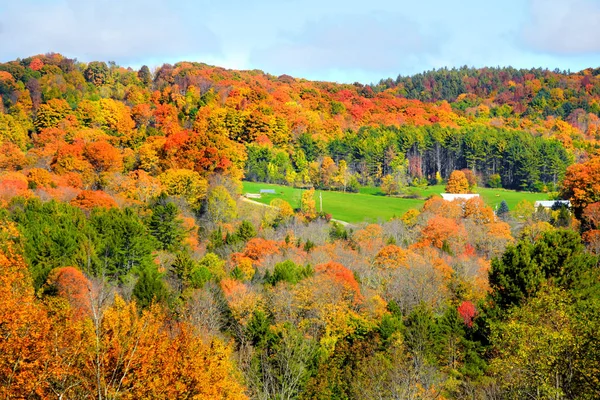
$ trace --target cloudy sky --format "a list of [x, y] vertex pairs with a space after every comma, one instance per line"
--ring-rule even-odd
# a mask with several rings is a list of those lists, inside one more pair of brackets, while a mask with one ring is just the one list
[[505, 0], [501, 1], [441, 0], [189, 0], [0, 0], [0, 62], [41, 53], [58, 52], [81, 61], [103, 60], [137, 68], [145, 63], [151, 67], [184, 60], [199, 61], [235, 69], [260, 69], [276, 75], [285, 73], [311, 79], [371, 83], [383, 78], [410, 74], [444, 66], [500, 66], [557, 68], [575, 71], [588, 67], [600, 67], [600, 0]]

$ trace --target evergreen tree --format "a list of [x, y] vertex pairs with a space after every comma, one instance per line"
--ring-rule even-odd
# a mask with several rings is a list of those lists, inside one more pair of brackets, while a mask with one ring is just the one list
[[505, 200], [502, 200], [500, 204], [496, 213], [499, 218], [503, 219], [507, 217], [510, 210]]
[[132, 295], [136, 300], [140, 307], [145, 308], [149, 306], [154, 302], [159, 303], [167, 300], [168, 295], [168, 291], [166, 286], [157, 270], [152, 267], [145, 267], [141, 272], [138, 280], [133, 289]]
[[182, 247], [181, 241], [183, 240], [184, 234], [183, 221], [178, 217], [179, 211], [175, 204], [166, 202], [166, 198], [162, 197], [151, 207], [152, 214], [149, 219], [148, 224], [150, 232], [157, 240], [160, 249], [173, 251]]

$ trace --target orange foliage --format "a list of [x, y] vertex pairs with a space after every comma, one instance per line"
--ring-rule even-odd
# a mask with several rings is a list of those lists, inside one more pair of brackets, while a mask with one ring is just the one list
[[448, 180], [445, 190], [448, 193], [453, 193], [458, 194], [465, 193], [469, 193], [469, 183], [464, 173], [461, 171], [454, 170], [451, 174]]
[[106, 193], [102, 191], [92, 191], [84, 190], [79, 193], [76, 198], [71, 201], [71, 205], [78, 207], [85, 210], [91, 210], [96, 207], [101, 208], [108, 208], [117, 207], [116, 203], [112, 197]]
[[389, 245], [382, 248], [377, 255], [375, 259], [375, 265], [381, 268], [392, 269], [399, 267], [401, 265], [405, 264], [407, 255], [407, 251], [395, 245]]
[[44, 65], [43, 61], [38, 58], [34, 58], [31, 62], [29, 66], [32, 70], [37, 71], [41, 70]]
[[464, 217], [473, 220], [475, 223], [480, 225], [494, 222], [496, 218], [494, 213], [491, 207], [487, 206], [480, 197], [475, 197], [466, 201], [464, 209]]
[[383, 245], [383, 231], [381, 226], [376, 224], [369, 224], [363, 229], [357, 231], [354, 235], [354, 239], [361, 247], [361, 249], [368, 251], [374, 251], [379, 248]]
[[591, 230], [587, 231], [582, 235], [582, 238], [586, 244], [587, 248], [591, 253], [596, 255], [600, 255], [600, 230], [596, 229]]
[[352, 272], [341, 264], [336, 262], [329, 262], [324, 264], [320, 264], [315, 267], [316, 273], [324, 275], [330, 278], [334, 282], [342, 285], [346, 289], [352, 292], [358, 299], [360, 296], [360, 290], [359, 285]]
[[120, 171], [123, 167], [123, 161], [122, 156], [118, 149], [117, 149], [105, 141], [100, 141], [87, 144], [83, 150], [83, 154], [87, 159], [97, 173], [113, 171]]
[[5, 202], [11, 199], [16, 196], [29, 196], [28, 183], [27, 178], [23, 174], [16, 172], [11, 172], [5, 173], [0, 177], [0, 199]]
[[563, 182], [563, 186], [561, 194], [565, 198], [570, 199], [572, 204], [575, 209], [581, 211], [589, 204], [600, 201], [600, 157], [596, 157], [584, 163], [572, 165], [567, 170]]
[[452, 218], [454, 219], [463, 217], [463, 210], [462, 206], [465, 202], [461, 200], [448, 201], [444, 200], [440, 197], [432, 197], [424, 203], [422, 211], [425, 212], [430, 212], [436, 215], [441, 216], [447, 218]]
[[436, 215], [429, 220], [421, 232], [423, 243], [426, 245], [432, 245], [437, 248], [442, 249], [448, 246], [448, 249], [457, 254], [463, 251], [467, 236], [467, 232], [462, 224], [458, 224], [456, 220]]
[[35, 188], [41, 188], [50, 187], [55, 185], [52, 175], [47, 170], [39, 168], [34, 168], [29, 170], [27, 174], [27, 178], [30, 185]]
[[22, 168], [27, 165], [27, 159], [25, 155], [21, 149], [16, 145], [10, 142], [5, 142], [0, 145], [0, 169], [7, 170], [17, 170]]
[[249, 258], [260, 263], [267, 256], [279, 253], [279, 245], [277, 242], [260, 238], [254, 238], [247, 242], [244, 252], [244, 255]]

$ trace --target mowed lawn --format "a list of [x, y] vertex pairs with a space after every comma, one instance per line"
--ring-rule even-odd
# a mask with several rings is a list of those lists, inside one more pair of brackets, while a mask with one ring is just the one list
[[[333, 218], [344, 221], [354, 223], [367, 221], [374, 222], [381, 220], [387, 220], [395, 216], [400, 216], [410, 209], [417, 209], [423, 206], [424, 200], [420, 199], [407, 199], [383, 196], [377, 188], [363, 188], [360, 193], [347, 193], [332, 191], [315, 191], [315, 199], [318, 211], [320, 206], [320, 198], [322, 194], [323, 211], [332, 214]], [[250, 182], [243, 182], [243, 193], [259, 193], [261, 189], [274, 189], [276, 194], [263, 194], [260, 199], [252, 199], [268, 205], [274, 198], [280, 198], [290, 203], [292, 207], [299, 209], [302, 191], [304, 190], [290, 187], [271, 184]], [[494, 207], [504, 199], [511, 210], [522, 199], [534, 202], [534, 201], [547, 199], [547, 195], [542, 193], [515, 192], [502, 189], [495, 189], [479, 188], [478, 191], [486, 203]], [[432, 194], [438, 194], [444, 191], [444, 185], [437, 185], [418, 190], [422, 197], [427, 197]]]

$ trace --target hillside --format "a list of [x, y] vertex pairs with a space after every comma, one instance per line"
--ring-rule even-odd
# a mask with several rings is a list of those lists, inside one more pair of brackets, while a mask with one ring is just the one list
[[[597, 332], [600, 328], [600, 164], [597, 135], [600, 80], [593, 69], [574, 74], [540, 70], [484, 69], [440, 70], [372, 85], [317, 82], [254, 71], [234, 71], [191, 61], [136, 71], [100, 61], [82, 63], [54, 53], [0, 63], [0, 398], [57, 398], [342, 399], [387, 398], [443, 399], [597, 398], [600, 382]], [[482, 197], [449, 202], [436, 195], [443, 191], [460, 194], [478, 191]], [[275, 189], [256, 204], [240, 198], [241, 192]], [[572, 206], [534, 207], [533, 200], [567, 198]], [[330, 214], [353, 224], [330, 221]]]
[[[468, 168], [476, 172], [481, 184], [486, 184], [492, 175], [499, 174], [505, 188], [535, 190], [555, 190], [566, 168], [574, 160], [596, 151], [595, 128], [597, 124], [595, 88], [600, 87], [599, 80], [591, 74], [582, 77], [545, 72], [508, 74], [501, 70], [466, 70], [462, 86], [452, 91], [460, 71], [430, 73], [400, 80], [392, 88], [351, 85], [305, 81], [286, 76], [275, 77], [259, 71], [235, 71], [189, 62], [161, 66], [152, 75], [147, 67], [134, 71], [99, 62], [84, 64], [53, 54], [22, 59], [0, 65], [0, 93], [3, 113], [0, 133], [4, 139], [4, 165], [22, 168], [26, 151], [29, 162], [56, 172], [61, 156], [53, 158], [40, 154], [50, 135], [72, 144], [82, 141], [101, 139], [121, 151], [129, 149], [125, 158], [128, 170], [141, 169], [154, 175], [169, 168], [192, 168], [203, 176], [217, 170], [236, 178], [243, 176], [252, 180], [332, 188], [342, 185], [380, 185], [385, 175], [397, 175], [401, 169], [408, 184], [414, 179], [434, 181], [437, 172], [445, 180], [454, 169]], [[477, 90], [490, 75], [507, 77], [506, 90], [520, 93], [525, 86], [527, 92], [516, 100], [541, 112], [517, 112], [515, 104], [497, 99], [504, 81], [499, 80], [486, 91]], [[574, 108], [564, 118], [547, 115], [528, 98], [545, 98], [548, 92], [554, 93], [553, 107]], [[102, 187], [86, 170], [91, 168], [85, 162], [79, 168], [85, 188]], [[454, 101], [428, 102], [439, 98], [436, 91], [442, 87], [454, 94], [441, 95]], [[415, 85], [414, 81], [437, 81], [428, 92], [429, 84]], [[415, 97], [417, 90], [427, 102], [403, 97]], [[581, 101], [588, 102], [584, 112], [577, 105]], [[473, 80], [473, 87], [464, 87], [464, 82]], [[410, 81], [416, 89], [406, 89]]]

